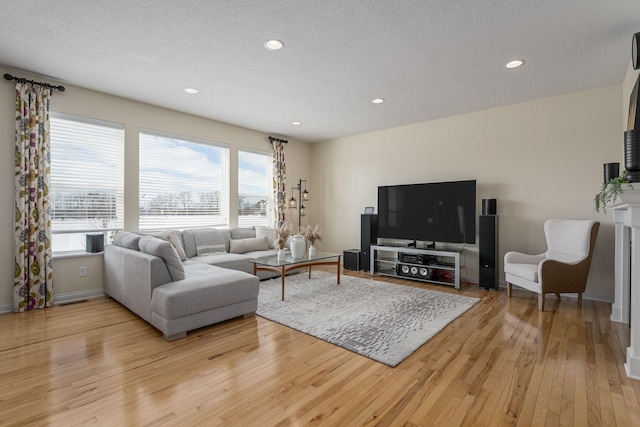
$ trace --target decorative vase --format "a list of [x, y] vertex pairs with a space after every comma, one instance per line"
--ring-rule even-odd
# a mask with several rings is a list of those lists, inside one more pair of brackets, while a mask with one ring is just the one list
[[309, 257], [312, 257], [316, 255], [316, 249], [314, 245], [313, 244], [309, 247], [308, 251]]
[[292, 236], [290, 244], [291, 255], [295, 259], [303, 258], [306, 248], [306, 242], [303, 235], [298, 234], [293, 236]]
[[604, 171], [604, 183], [608, 183], [611, 179], [618, 177], [620, 175], [620, 171], [619, 168], [620, 164], [618, 163], [605, 163], [604, 165], [603, 163]]
[[629, 130], [624, 132], [624, 148], [625, 168], [628, 172], [627, 177], [627, 182], [640, 182], [640, 130]]
[[277, 254], [277, 260], [280, 261], [284, 261], [286, 258], [286, 252], [283, 250], [285, 249], [278, 249]]

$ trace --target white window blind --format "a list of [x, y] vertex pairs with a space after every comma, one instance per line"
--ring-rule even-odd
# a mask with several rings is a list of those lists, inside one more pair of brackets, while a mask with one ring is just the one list
[[113, 231], [123, 228], [124, 206], [124, 125], [115, 123], [57, 113], [52, 113], [50, 121], [51, 156], [51, 189], [52, 247], [54, 252], [76, 251], [85, 249], [86, 233], [104, 232], [107, 242]]
[[273, 227], [275, 218], [273, 201], [272, 154], [253, 151], [239, 150], [238, 157], [238, 223], [240, 227], [263, 226]]
[[170, 228], [182, 229], [192, 227], [228, 226], [229, 198], [228, 172], [229, 156], [229, 149], [227, 145], [180, 136], [171, 135], [148, 130], [140, 132], [139, 145], [139, 230], [158, 230]]

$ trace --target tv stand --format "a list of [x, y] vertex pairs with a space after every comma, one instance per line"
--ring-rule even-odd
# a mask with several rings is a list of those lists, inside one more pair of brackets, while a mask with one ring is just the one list
[[[393, 277], [454, 286], [456, 290], [460, 290], [460, 255], [463, 250], [451, 250], [421, 249], [410, 247], [404, 247], [377, 245], [372, 245], [370, 252], [370, 275], [378, 274]], [[402, 261], [398, 258], [400, 253], [431, 257], [430, 263], [422, 263], [407, 261]], [[408, 267], [408, 272], [403, 274], [398, 268]]]

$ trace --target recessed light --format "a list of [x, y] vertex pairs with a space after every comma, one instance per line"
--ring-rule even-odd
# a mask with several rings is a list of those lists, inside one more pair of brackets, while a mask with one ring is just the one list
[[192, 88], [185, 88], [184, 91], [189, 94], [196, 94], [200, 91], [198, 89]]
[[298, 126], [302, 124], [300, 121], [294, 121], [290, 123], [293, 124], [291, 125]]
[[509, 62], [505, 65], [505, 67], [510, 69], [517, 68], [523, 65], [525, 61], [521, 60], [514, 60]]
[[375, 98], [377, 99], [373, 99], [371, 102], [375, 104], [380, 104], [384, 102], [385, 100], [381, 98]]
[[277, 50], [281, 49], [284, 45], [281, 41], [274, 39], [270, 39], [272, 40], [267, 40], [264, 44], [265, 48], [269, 50]]

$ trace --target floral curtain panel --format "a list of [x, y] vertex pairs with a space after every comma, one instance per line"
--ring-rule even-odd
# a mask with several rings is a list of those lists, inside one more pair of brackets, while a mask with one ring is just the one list
[[52, 88], [39, 86], [20, 80], [16, 85], [15, 170], [15, 212], [14, 237], [15, 241], [14, 308], [15, 313], [33, 309], [53, 306], [51, 229], [49, 183], [50, 176], [49, 106]]
[[274, 151], [273, 156], [273, 181], [275, 205], [276, 222], [275, 226], [280, 227], [285, 222], [286, 202], [287, 204], [286, 193], [286, 171], [284, 147], [285, 142], [273, 138], [271, 141]]

